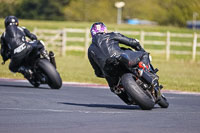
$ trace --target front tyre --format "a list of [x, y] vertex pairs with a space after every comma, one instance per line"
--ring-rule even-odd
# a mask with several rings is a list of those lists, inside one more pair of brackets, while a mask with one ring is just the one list
[[53, 89], [57, 89], [61, 88], [62, 84], [62, 80], [59, 74], [53, 65], [46, 59], [39, 59], [39, 61], [37, 63], [38, 66], [41, 71], [43, 72], [47, 79], [47, 84]]
[[154, 107], [155, 103], [154, 99], [150, 93], [150, 92], [144, 90], [139, 86], [138, 85], [135, 81], [132, 74], [131, 73], [127, 73], [122, 76], [122, 80], [121, 81], [124, 88], [127, 93], [133, 100], [134, 101], [144, 110], [150, 110]]
[[159, 100], [158, 105], [162, 108], [168, 108], [169, 104], [166, 98], [162, 95], [160, 101]]

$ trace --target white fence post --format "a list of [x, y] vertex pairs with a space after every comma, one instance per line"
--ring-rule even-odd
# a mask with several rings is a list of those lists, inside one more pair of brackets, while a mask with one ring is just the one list
[[171, 32], [167, 31], [167, 35], [166, 44], [166, 60], [169, 61], [170, 57], [170, 33]]
[[196, 57], [196, 53], [197, 41], [197, 35], [198, 34], [194, 33], [193, 44], [192, 58], [193, 63], [194, 62]]
[[86, 28], [85, 41], [85, 58], [87, 58], [87, 55], [89, 44], [90, 41], [89, 40], [90, 31], [89, 28]]
[[144, 31], [141, 31], [140, 34], [140, 43], [143, 48], [144, 48], [144, 38], [145, 34]]
[[67, 46], [66, 42], [67, 38], [66, 40], [67, 36], [66, 30], [65, 27], [62, 31], [62, 43], [61, 52], [61, 56], [65, 56], [66, 55], [65, 51], [66, 53], [66, 44]]
[[[147, 45], [166, 45], [166, 48], [161, 50], [154, 50], [155, 53], [161, 54], [165, 53], [166, 55], [166, 60], [170, 60], [170, 53], [180, 55], [191, 55], [191, 61], [195, 62], [198, 55], [199, 57], [200, 53], [197, 48], [199, 44], [198, 45], [198, 40], [199, 34], [195, 33], [191, 34], [192, 33], [175, 33], [167, 31], [166, 33], [156, 32], [145, 32], [141, 30], [141, 31], [132, 32], [130, 31], [121, 31], [123, 32], [130, 35], [139, 35], [140, 37], [140, 42], [143, 47]], [[87, 51], [90, 41], [90, 34], [88, 29], [79, 29], [67, 28], [59, 30], [47, 29], [38, 29], [36, 26], [33, 30], [33, 33], [36, 34], [41, 39], [48, 44], [57, 45], [61, 46], [59, 50], [60, 50], [59, 53], [61, 56], [65, 56], [67, 50], [76, 50], [85, 52], [85, 58], [87, 55]], [[177, 50], [171, 49], [171, 45], [180, 47], [181, 46], [191, 47], [192, 51], [186, 50], [185, 51], [181, 50]], [[83, 42], [85, 46], [67, 46], [68, 42], [68, 41], [73, 42]], [[193, 42], [171, 40], [172, 37], [183, 38], [193, 39]], [[78, 33], [76, 37], [71, 37], [66, 34], [70, 33]], [[156, 37], [162, 37], [166, 37], [166, 40], [157, 40]], [[149, 36], [156, 36], [153, 40], [147, 38], [145, 38]], [[80, 37], [79, 33], [84, 34], [86, 35], [84, 37]], [[4, 30], [0, 28], [0, 33], [4, 32]]]

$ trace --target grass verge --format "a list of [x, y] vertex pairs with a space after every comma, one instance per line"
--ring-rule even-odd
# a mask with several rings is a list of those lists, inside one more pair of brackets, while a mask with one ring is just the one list
[[[171, 55], [169, 62], [165, 61], [166, 59], [165, 54], [161, 55], [153, 55], [153, 59], [157, 59], [152, 61], [154, 66], [159, 68], [161, 70], [157, 73], [160, 77], [160, 82], [164, 85], [165, 89], [174, 90], [191, 91], [200, 92], [200, 71], [199, 66], [200, 68], [200, 63], [191, 63], [191, 55]], [[106, 84], [105, 80], [95, 77], [94, 73], [87, 59], [84, 58], [84, 53], [75, 51], [67, 51], [67, 57], [56, 57], [58, 69], [62, 77], [63, 81], [82, 82], [104, 84]], [[31, 30], [32, 30], [36, 27], [40, 29], [52, 29], [73, 28], [89, 28], [92, 23], [90, 22], [83, 22], [49, 21], [25, 20], [20, 20], [20, 25], [26, 27]], [[167, 31], [179, 33], [193, 33], [194, 31], [189, 29], [166, 26], [136, 26], [124, 24], [120, 25], [112, 24], [106, 24], [110, 30], [115, 30], [119, 31], [120, 30], [139, 31], [143, 30], [144, 31], [150, 31], [165, 32]], [[8, 78], [23, 79], [23, 75], [11, 73], [8, 69], [9, 61], [4, 65], [0, 66], [0, 77]], [[145, 49], [157, 49], [164, 50], [166, 46], [151, 46], [145, 45]], [[4, 20], [0, 18], [0, 28], [4, 30]], [[192, 50], [191, 46], [190, 48], [182, 47], [181, 50], [187, 50], [191, 51]], [[166, 40], [165, 36], [160, 38], [156, 38], [162, 41]], [[196, 57], [197, 62], [200, 62], [200, 56]], [[186, 41], [193, 41], [187, 39], [181, 38], [181, 40]], [[80, 45], [75, 43], [69, 43], [72, 45]], [[171, 50], [178, 49], [173, 47], [172, 47]], [[199, 51], [200, 49], [198, 46], [196, 51]], [[155, 38], [152, 37], [149, 37], [150, 40]], [[59, 51], [57, 49], [57, 55], [59, 55]], [[200, 33], [197, 29], [195, 32]], [[139, 39], [139, 35], [135, 37]], [[70, 36], [74, 36], [73, 34]], [[2, 62], [1, 58], [0, 62]]]
[[[154, 60], [153, 63], [154, 67], [160, 68], [159, 69], [158, 75], [160, 76], [160, 82], [164, 87], [165, 90], [176, 90], [187, 91], [200, 92], [200, 76], [199, 78], [200, 72], [200, 63], [193, 63], [189, 61], [172, 60], [168, 62], [164, 60]], [[63, 81], [76, 82], [106, 84], [106, 81], [103, 79], [95, 77], [93, 70], [89, 63], [89, 61], [82, 56], [73, 55], [69, 55], [65, 57], [56, 57], [57, 64], [59, 73], [60, 73], [63, 80]], [[9, 62], [6, 63], [6, 64], [0, 67], [0, 77], [10, 78], [23, 79], [23, 78], [19, 73], [15, 74], [11, 73], [8, 69], [8, 66]]]

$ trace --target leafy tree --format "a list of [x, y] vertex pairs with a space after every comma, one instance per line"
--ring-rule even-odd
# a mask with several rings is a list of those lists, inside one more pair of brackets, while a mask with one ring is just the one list
[[9, 15], [14, 15], [15, 13], [15, 8], [17, 7], [18, 3], [20, 3], [21, 0], [0, 0], [0, 17], [3, 17], [4, 18]]
[[151, 20], [159, 22], [163, 20], [165, 17], [166, 11], [160, 6], [158, 2], [160, 0], [125, 0], [126, 5], [124, 9], [124, 13], [123, 15], [127, 18], [135, 18]]
[[56, 20], [63, 20], [64, 18], [63, 7], [68, 4], [69, 0], [56, 0], [58, 1], [50, 0], [23, 0], [20, 5], [19, 8], [16, 9], [16, 16], [21, 17], [19, 18], [35, 19], [39, 19]]
[[[10, 15], [15, 15], [20, 18], [29, 19], [38, 19], [57, 20], [90, 21], [94, 22], [95, 21], [101, 21], [105, 22], [116, 23], [117, 17], [117, 10], [114, 5], [118, 0], [0, 0], [0, 17], [4, 17]], [[163, 25], [170, 25], [185, 26], [187, 20], [192, 20], [194, 12], [198, 13], [197, 19], [200, 19], [200, 0], [141, 0], [119, 0], [125, 2], [125, 5], [122, 10], [122, 19], [133, 18], [152, 20], [157, 22]]]
[[116, 17], [116, 10], [114, 6], [114, 1], [116, 0], [71, 0], [68, 6], [66, 6], [65, 11], [65, 18], [68, 20], [86, 21], [99, 21], [114, 22]]

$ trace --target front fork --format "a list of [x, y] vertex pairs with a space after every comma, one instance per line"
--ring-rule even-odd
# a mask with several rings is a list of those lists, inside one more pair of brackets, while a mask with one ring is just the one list
[[50, 62], [56, 69], [56, 66], [55, 55], [53, 51], [50, 51], [48, 54], [47, 50], [42, 50], [41, 53], [42, 57], [50, 61]]
[[158, 103], [161, 99], [162, 96], [161, 89], [164, 87], [161, 85], [157, 86], [154, 88], [154, 90], [156, 99], [156, 103]]
[[54, 66], [56, 68], [55, 53], [54, 55], [53, 51], [50, 51], [49, 53], [50, 61]]

